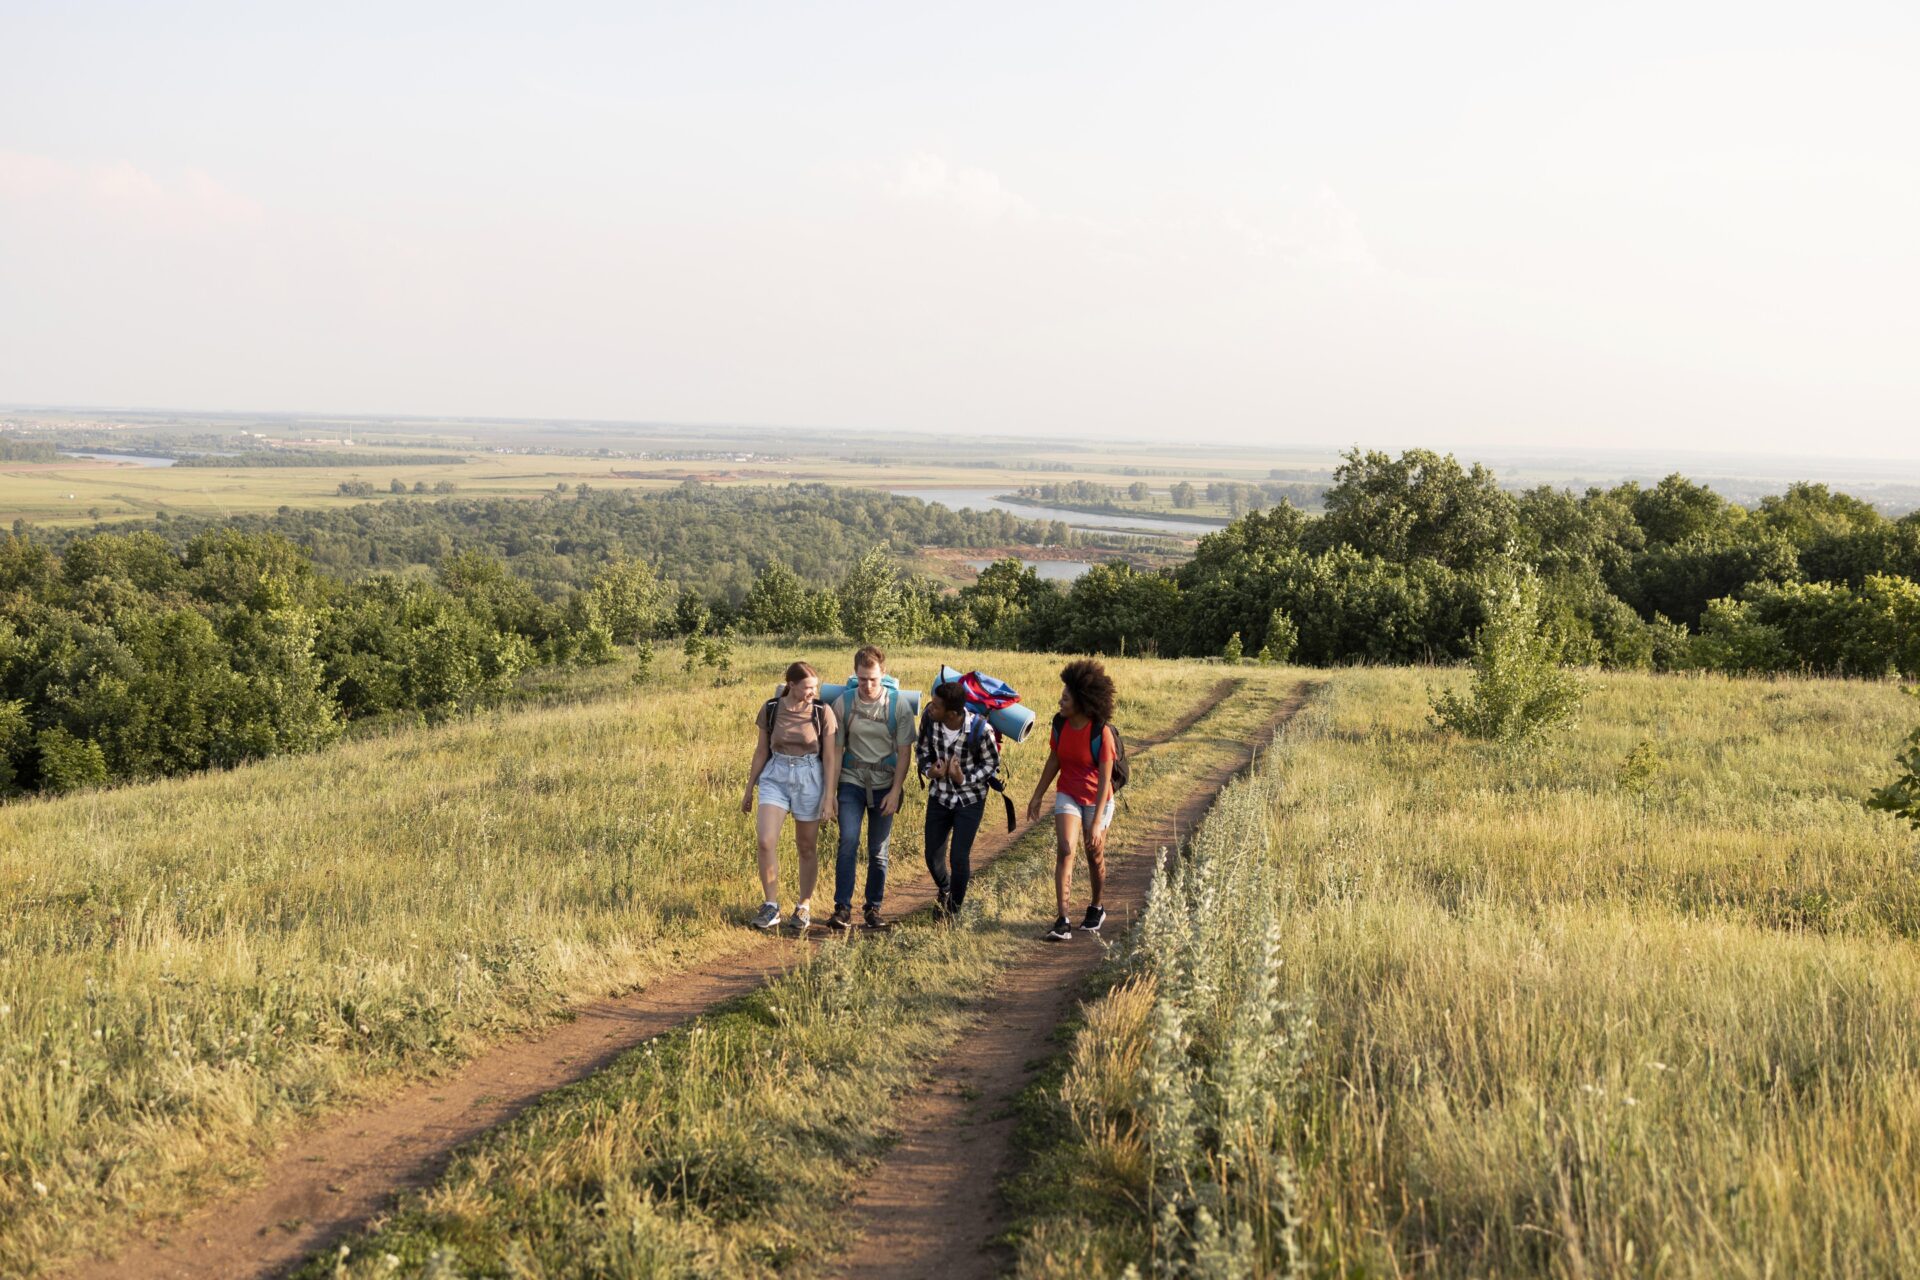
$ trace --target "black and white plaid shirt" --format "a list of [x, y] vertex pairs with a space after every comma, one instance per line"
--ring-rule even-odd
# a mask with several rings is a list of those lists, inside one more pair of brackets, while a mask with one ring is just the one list
[[[957, 753], [962, 763], [962, 781], [957, 784], [943, 776], [929, 785], [929, 800], [951, 809], [958, 809], [984, 802], [992, 780], [999, 770], [999, 749], [993, 729], [978, 714], [969, 709], [955, 742], [952, 733], [930, 716], [923, 716], [916, 754], [917, 767], [922, 780], [926, 780], [932, 767], [943, 764]], [[975, 721], [980, 721], [978, 732], [974, 730]]]

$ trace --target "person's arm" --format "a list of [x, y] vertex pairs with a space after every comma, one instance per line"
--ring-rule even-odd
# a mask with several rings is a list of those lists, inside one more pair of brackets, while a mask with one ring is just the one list
[[838, 780], [842, 765], [842, 754], [837, 748], [839, 732], [837, 717], [832, 708], [828, 706], [822, 719], [823, 734], [821, 744], [823, 771], [823, 810], [837, 815]]
[[928, 782], [932, 753], [932, 722], [930, 718], [923, 716], [919, 733], [915, 760], [918, 773], [923, 783]]
[[754, 789], [761, 774], [770, 757], [770, 734], [767, 725], [757, 720], [757, 741], [749, 771], [741, 805], [742, 812], [750, 815], [753, 811]]
[[888, 793], [882, 798], [880, 810], [883, 815], [892, 816], [899, 811], [903, 795], [905, 778], [915, 753], [914, 744], [910, 737], [906, 741], [896, 740], [894, 774]]
[[999, 765], [999, 752], [991, 728], [986, 728], [978, 736], [978, 749], [970, 753], [963, 751], [963, 765], [961, 775], [955, 780], [962, 785], [976, 784], [996, 775]]
[[1087, 836], [1089, 847], [1096, 852], [1103, 852], [1108, 822], [1106, 807], [1112, 798], [1112, 771], [1115, 752], [1115, 744], [1110, 726], [1102, 726], [1101, 759], [1096, 797], [1094, 826]]
[[1041, 803], [1047, 789], [1054, 781], [1059, 771], [1059, 761], [1056, 748], [1050, 747], [1049, 755], [1029, 802], [1027, 812], [1030, 820], [1036, 820], [1039, 814]]

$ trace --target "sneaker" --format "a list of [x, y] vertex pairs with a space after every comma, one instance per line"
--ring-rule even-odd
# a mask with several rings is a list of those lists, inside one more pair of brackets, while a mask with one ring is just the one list
[[1045, 940], [1054, 941], [1065, 941], [1071, 939], [1073, 930], [1069, 920], [1065, 915], [1060, 915], [1044, 936]]
[[937, 889], [935, 908], [937, 918], [945, 919], [951, 915], [949, 891], [945, 889]]
[[792, 922], [796, 932], [804, 934], [811, 929], [810, 906], [796, 906], [792, 918]]
[[1089, 906], [1080, 928], [1085, 932], [1098, 933], [1105, 921], [1107, 912], [1099, 904]]
[[878, 905], [869, 903], [864, 907], [864, 921], [865, 927], [871, 930], [884, 931], [891, 928], [891, 924], [885, 920]]
[[[837, 904], [827, 924], [834, 930], [840, 932], [846, 932], [852, 928], [852, 915], [850, 906]], [[869, 917], [874, 910], [868, 907]]]
[[778, 905], [773, 902], [765, 902], [750, 922], [754, 927], [763, 931], [771, 931], [778, 928], [781, 923], [781, 914]]

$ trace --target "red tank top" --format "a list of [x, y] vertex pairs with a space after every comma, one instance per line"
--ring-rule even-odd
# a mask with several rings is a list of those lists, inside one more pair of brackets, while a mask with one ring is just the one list
[[[1091, 750], [1092, 721], [1078, 729], [1064, 722], [1051, 743], [1059, 763], [1057, 791], [1085, 807], [1096, 803], [1099, 787], [1099, 771], [1094, 762]], [[1103, 743], [1103, 755], [1112, 749], [1110, 737]]]

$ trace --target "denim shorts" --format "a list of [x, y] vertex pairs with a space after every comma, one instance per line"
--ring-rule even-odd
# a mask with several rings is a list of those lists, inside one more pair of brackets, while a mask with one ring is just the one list
[[824, 816], [824, 775], [820, 757], [816, 755], [795, 756], [776, 753], [771, 755], [758, 780], [758, 805], [778, 807], [789, 811], [797, 821], [818, 821]]
[[1114, 812], [1114, 798], [1110, 796], [1103, 810], [1097, 814], [1094, 805], [1083, 805], [1064, 793], [1057, 792], [1052, 812], [1056, 815], [1078, 815], [1081, 819], [1084, 832], [1091, 832], [1096, 823], [1096, 819], [1110, 823]]

